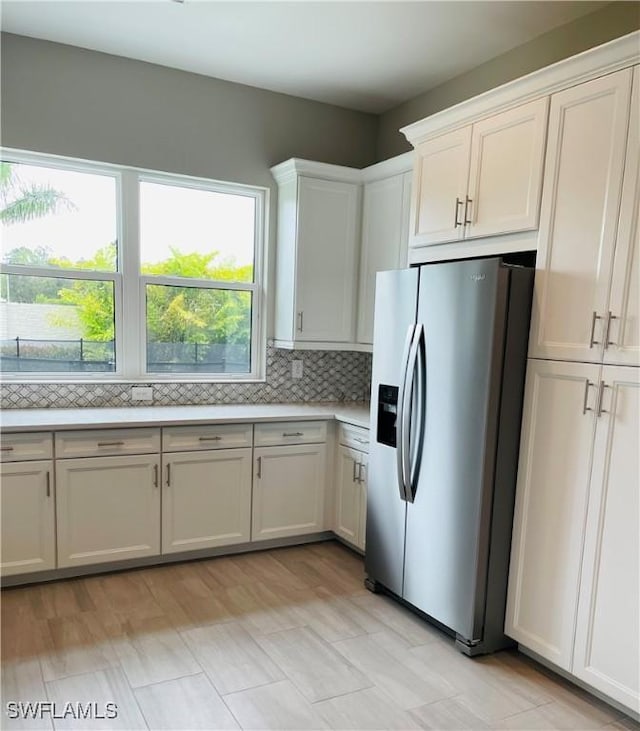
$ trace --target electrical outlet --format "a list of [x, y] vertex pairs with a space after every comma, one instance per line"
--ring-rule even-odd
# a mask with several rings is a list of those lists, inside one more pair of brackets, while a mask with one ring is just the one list
[[153, 402], [153, 387], [135, 387], [135, 386], [131, 388], [131, 401], [140, 401]]
[[300, 360], [292, 360], [291, 370], [291, 374], [293, 379], [299, 379], [303, 377], [303, 360], [299, 359]]

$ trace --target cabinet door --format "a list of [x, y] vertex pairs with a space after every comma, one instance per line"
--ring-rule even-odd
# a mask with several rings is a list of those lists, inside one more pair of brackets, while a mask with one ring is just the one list
[[535, 357], [594, 362], [600, 362], [614, 249], [625, 157], [632, 71], [627, 69], [571, 88], [552, 96], [543, 193], [529, 356]]
[[464, 229], [463, 221], [464, 205], [467, 188], [471, 139], [471, 126], [463, 128], [417, 145], [412, 192], [411, 225], [410, 243], [412, 247], [458, 240], [462, 238]]
[[373, 318], [376, 272], [406, 267], [406, 223], [408, 219], [407, 192], [410, 187], [410, 174], [406, 173], [366, 184], [364, 190], [361, 257], [360, 262], [360, 285], [359, 289], [357, 341], [361, 343], [373, 344]]
[[162, 503], [162, 553], [171, 553], [246, 542], [250, 541], [251, 509], [251, 448], [234, 449], [198, 452], [177, 453], [165, 456], [163, 466], [164, 481]]
[[252, 536], [253, 541], [312, 533], [323, 530], [324, 498], [326, 475], [326, 447], [323, 443], [285, 447], [267, 447], [254, 449], [254, 474]]
[[590, 685], [637, 712], [640, 699], [640, 528], [639, 522], [640, 508], [638, 473], [638, 446], [640, 442], [640, 373], [638, 369], [606, 366], [602, 370], [602, 380], [606, 386], [603, 395], [603, 414], [598, 420], [585, 540], [573, 673]]
[[360, 524], [356, 546], [363, 551], [365, 550], [366, 538], [366, 518], [367, 494], [368, 453], [360, 453], [360, 462], [361, 466], [359, 472], [360, 485], [359, 496], [360, 507], [359, 505]]
[[471, 222], [465, 227], [465, 237], [479, 237], [535, 229], [538, 225], [540, 197], [544, 156], [544, 146], [547, 122], [548, 98], [543, 98], [494, 116], [473, 125], [472, 130], [468, 201], [465, 219]]
[[160, 554], [160, 510], [159, 457], [152, 455], [137, 456], [104, 457], [59, 460], [56, 465], [56, 501], [58, 537], [58, 566], [62, 567], [109, 562]]
[[632, 96], [631, 113], [620, 214], [614, 261], [609, 308], [611, 316], [604, 358], [604, 362], [626, 365], [640, 365], [640, 149], [640, 67], [635, 67]]
[[347, 541], [354, 545], [359, 544], [361, 517], [361, 491], [358, 479], [358, 466], [361, 460], [361, 453], [351, 449], [341, 446], [338, 450], [336, 482], [336, 507], [335, 532]]
[[0, 498], [1, 514], [1, 561], [0, 568], [3, 576], [27, 573], [55, 568], [55, 537], [54, 514], [53, 467], [52, 461], [36, 461], [30, 462], [3, 464], [1, 468]]
[[530, 360], [528, 366], [516, 497], [505, 633], [565, 670], [570, 669], [574, 636], [584, 525], [595, 423], [594, 412], [600, 366], [586, 364], [558, 363]]
[[355, 184], [315, 179], [301, 176], [298, 183], [297, 266], [295, 301], [297, 317], [295, 339], [301, 341], [325, 341], [346, 342], [354, 340], [355, 310], [357, 292], [356, 267], [359, 250], [358, 240], [359, 186]]

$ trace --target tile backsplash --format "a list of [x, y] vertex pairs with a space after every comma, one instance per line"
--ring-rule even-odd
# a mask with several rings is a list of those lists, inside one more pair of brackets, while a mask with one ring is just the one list
[[[94, 384], [88, 383], [29, 384], [3, 383], [0, 393], [0, 407], [4, 409], [148, 406], [149, 402], [131, 402], [131, 385], [153, 385], [155, 405], [174, 405], [327, 401], [356, 401], [368, 399], [371, 379], [371, 354], [342, 351], [288, 351], [267, 347], [266, 383], [177, 383], [163, 382], [155, 383], [151, 379], [147, 384], [107, 383]], [[295, 380], [291, 376], [291, 361], [295, 359], [304, 361], [303, 377]]]

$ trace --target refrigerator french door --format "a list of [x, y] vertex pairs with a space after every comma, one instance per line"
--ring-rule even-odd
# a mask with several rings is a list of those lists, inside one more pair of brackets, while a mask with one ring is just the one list
[[508, 643], [503, 633], [504, 612], [533, 277], [533, 269], [506, 265], [499, 257], [428, 265], [413, 269], [379, 273], [376, 284], [371, 419], [373, 434], [369, 471], [366, 557], [367, 586], [374, 590], [382, 586], [456, 634], [458, 647], [469, 655], [490, 652]]

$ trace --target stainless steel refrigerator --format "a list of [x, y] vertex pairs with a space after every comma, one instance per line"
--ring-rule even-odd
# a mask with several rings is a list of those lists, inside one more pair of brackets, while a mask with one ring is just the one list
[[369, 458], [365, 565], [369, 590], [387, 590], [456, 634], [458, 649], [470, 655], [491, 652], [509, 643], [503, 632], [507, 578], [533, 278], [533, 268], [507, 265], [500, 257], [424, 265], [413, 269], [378, 273], [376, 287], [371, 407], [372, 446]]

